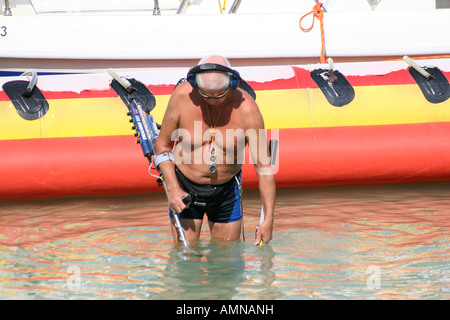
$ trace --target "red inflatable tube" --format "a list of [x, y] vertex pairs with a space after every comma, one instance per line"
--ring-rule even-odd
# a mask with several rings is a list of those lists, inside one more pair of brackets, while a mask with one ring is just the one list
[[426, 123], [420, 124], [321, 128], [279, 130], [279, 168], [276, 177], [278, 187], [291, 187], [368, 184], [403, 183], [434, 181], [446, 181], [450, 179], [450, 123]]
[[[272, 137], [279, 140], [275, 172], [275, 176], [278, 188], [295, 187], [395, 183], [403, 183], [450, 180], [450, 123], [426, 123], [397, 125], [270, 130]], [[148, 160], [143, 156], [140, 146], [135, 144], [133, 137], [123, 136], [107, 136], [103, 137], [61, 138], [17, 140], [0, 140], [0, 199], [53, 197], [156, 192], [163, 192], [163, 188], [158, 186], [155, 178], [148, 174]], [[243, 169], [243, 180], [244, 188], [258, 188], [258, 181], [252, 164], [248, 163], [248, 151]]]

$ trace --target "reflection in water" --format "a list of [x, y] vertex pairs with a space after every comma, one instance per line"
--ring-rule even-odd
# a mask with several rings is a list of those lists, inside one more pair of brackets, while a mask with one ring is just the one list
[[169, 263], [161, 280], [164, 284], [164, 291], [154, 297], [156, 299], [198, 299], [202, 300], [217, 299], [225, 300], [232, 299], [268, 299], [274, 299], [281, 296], [272, 284], [274, 280], [274, 274], [271, 270], [274, 253], [269, 247], [259, 250], [255, 247], [250, 247], [240, 243], [236, 243], [230, 246], [226, 246], [212, 243], [201, 247], [202, 257], [190, 256], [187, 260], [184, 253], [179, 250], [171, 251]]
[[450, 206], [450, 183], [290, 189], [278, 189], [274, 238], [270, 245], [255, 247], [251, 242], [261, 207], [257, 191], [244, 192], [245, 228], [247, 241], [228, 246], [210, 241], [208, 228], [204, 228], [198, 247], [201, 257], [186, 253], [173, 245], [168, 219], [164, 194], [2, 201], [0, 207], [0, 299], [297, 299], [450, 299], [449, 228]]

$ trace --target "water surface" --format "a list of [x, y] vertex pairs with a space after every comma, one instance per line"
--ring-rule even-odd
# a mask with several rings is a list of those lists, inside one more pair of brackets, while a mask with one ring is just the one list
[[244, 241], [230, 245], [212, 242], [207, 227], [202, 230], [202, 237], [197, 249], [201, 254], [201, 258], [173, 245], [166, 209], [165, 194], [151, 194], [28, 200], [0, 201], [0, 299], [255, 299], [450, 299], [450, 238], [449, 234], [450, 208], [450, 183], [427, 183], [420, 184], [286, 189], [278, 189], [274, 238], [270, 245], [255, 248], [253, 241], [255, 227], [259, 220], [261, 205], [257, 191], [245, 190], [244, 195]]

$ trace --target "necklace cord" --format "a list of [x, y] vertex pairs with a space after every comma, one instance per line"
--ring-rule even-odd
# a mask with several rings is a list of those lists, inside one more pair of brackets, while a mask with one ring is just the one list
[[227, 98], [226, 98], [223, 103], [219, 112], [219, 114], [215, 122], [214, 127], [213, 125], [210, 112], [209, 106], [208, 102], [206, 102], [208, 115], [209, 119], [210, 128], [211, 136], [211, 144], [213, 144], [215, 139], [215, 130], [216, 128], [222, 112], [224, 108], [227, 101]]

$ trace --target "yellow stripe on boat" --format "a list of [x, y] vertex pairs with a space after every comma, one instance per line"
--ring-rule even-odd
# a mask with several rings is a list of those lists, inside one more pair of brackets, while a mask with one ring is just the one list
[[343, 107], [335, 107], [329, 104], [325, 97], [319, 89], [300, 89], [265, 91], [257, 91], [257, 101], [264, 117], [267, 129], [272, 129], [320, 127], [355, 126], [402, 124], [436, 122], [450, 122], [450, 101], [437, 104], [430, 103], [423, 96], [419, 88], [415, 85], [397, 85], [395, 86], [368, 86], [354, 87], [355, 97], [351, 103]]
[[[46, 115], [39, 119], [31, 121], [21, 118], [10, 101], [0, 101], [0, 119], [2, 119], [2, 125], [0, 129], [0, 140], [47, 138], [77, 137], [98, 136], [123, 135], [130, 135], [134, 134], [129, 118], [126, 114], [128, 110], [119, 97], [112, 97], [110, 98], [63, 99], [58, 99], [48, 100], [49, 104], [49, 109]], [[162, 119], [165, 108], [156, 108], [152, 113], [157, 120]], [[160, 105], [167, 104], [165, 96], [158, 96], [156, 102]]]
[[[355, 126], [360, 126], [439, 122], [450, 122], [450, 101], [436, 104], [431, 103], [426, 100], [417, 85], [402, 85], [366, 86], [354, 87], [355, 97], [353, 101], [344, 107], [335, 107], [329, 104], [322, 92], [318, 88], [310, 89], [290, 89], [257, 91], [257, 102], [263, 115], [267, 129]], [[0, 130], [0, 140], [92, 136], [133, 135], [132, 125], [126, 115], [127, 109], [119, 97], [108, 97], [106, 98], [59, 99], [48, 99], [50, 107], [48, 113], [40, 119], [31, 121], [25, 120], [20, 117], [10, 101], [0, 101], [0, 116], [2, 123]], [[156, 106], [152, 113], [158, 123], [161, 123], [170, 95], [156, 95]]]

